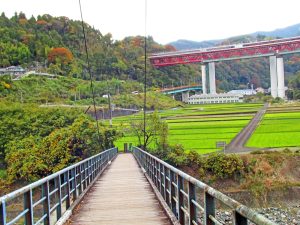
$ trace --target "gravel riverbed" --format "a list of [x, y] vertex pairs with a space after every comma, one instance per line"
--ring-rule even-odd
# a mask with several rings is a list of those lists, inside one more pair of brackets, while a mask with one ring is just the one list
[[[270, 220], [279, 225], [300, 225], [300, 205], [295, 206], [287, 208], [278, 208], [274, 207], [266, 208], [260, 208], [254, 210], [263, 215]], [[216, 218], [223, 224], [233, 224], [232, 219], [232, 212], [230, 211], [221, 211], [221, 210], [216, 212]], [[199, 217], [200, 221], [203, 221], [203, 217], [201, 216]], [[250, 222], [249, 225], [253, 225], [255, 224]]]

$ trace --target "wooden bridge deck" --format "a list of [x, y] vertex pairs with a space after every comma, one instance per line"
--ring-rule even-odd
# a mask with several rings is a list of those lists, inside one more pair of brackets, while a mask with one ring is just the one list
[[171, 224], [160, 205], [154, 194], [150, 185], [147, 181], [132, 154], [119, 154], [112, 164], [101, 176], [84, 198], [78, 209], [70, 219], [70, 224], [77, 224], [88, 225], [92, 224], [119, 225], [133, 224], [146, 225], [164, 225]]

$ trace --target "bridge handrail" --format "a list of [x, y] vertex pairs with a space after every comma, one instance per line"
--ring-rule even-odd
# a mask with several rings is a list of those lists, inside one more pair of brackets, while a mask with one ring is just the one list
[[[101, 173], [118, 152], [118, 148], [111, 148], [93, 156], [83, 160], [35, 182], [12, 192], [4, 196], [0, 197], [0, 225], [9, 225], [14, 224], [23, 217], [26, 225], [36, 225], [41, 223], [46, 224], [51, 224], [50, 220], [52, 212], [56, 211], [58, 221], [62, 214], [62, 204], [66, 202], [66, 211], [71, 206], [81, 193], [85, 191], [100, 172]], [[8, 222], [6, 205], [8, 201], [12, 201], [20, 196], [24, 196], [24, 208], [21, 213], [20, 213]], [[33, 220], [37, 219], [33, 217], [34, 213], [34, 209], [38, 204], [43, 204], [43, 216], [36, 222]], [[33, 195], [33, 189], [41, 188], [42, 192], [42, 197], [34, 202]], [[51, 209], [51, 204], [53, 204], [51, 197], [53, 195], [58, 195], [58, 201]], [[64, 187], [66, 190], [66, 194], [61, 194]], [[54, 190], [51, 190], [52, 186]]]
[[[233, 219], [236, 225], [247, 225], [249, 220], [259, 225], [274, 225], [276, 224], [260, 214], [231, 198], [202, 182], [176, 168], [143, 150], [133, 146], [133, 153], [140, 165], [146, 172], [160, 192], [169, 207], [182, 225], [186, 224], [193, 224], [195, 225], [202, 224], [197, 218], [197, 211], [201, 210], [204, 214], [204, 225], [213, 224], [224, 224], [215, 218], [215, 200], [218, 200], [233, 210], [234, 219]], [[196, 198], [196, 186], [204, 191], [204, 206], [202, 207]], [[184, 189], [184, 182], [188, 183], [187, 194]], [[185, 207], [184, 202], [186, 198], [188, 207]], [[188, 223], [187, 222], [185, 218], [188, 217]]]

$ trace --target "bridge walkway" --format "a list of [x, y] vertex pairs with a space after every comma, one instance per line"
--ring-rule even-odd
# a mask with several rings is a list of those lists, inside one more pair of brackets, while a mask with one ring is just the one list
[[100, 225], [103, 224], [107, 225], [118, 224], [127, 225], [125, 224], [138, 225], [166, 225], [171, 223], [161, 207], [150, 185], [143, 174], [132, 154], [119, 154], [109, 167], [95, 183], [89, 192], [84, 198], [78, 209], [70, 219], [70, 224], [83, 224], [87, 225], [94, 224]]

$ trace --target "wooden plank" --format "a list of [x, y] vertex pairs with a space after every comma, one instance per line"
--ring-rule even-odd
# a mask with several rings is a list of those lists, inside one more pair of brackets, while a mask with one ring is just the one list
[[97, 224], [101, 225], [102, 224], [108, 225], [117, 224], [128, 224], [133, 225], [137, 224], [142, 225], [169, 225], [171, 224], [157, 200], [150, 186], [134, 158], [132, 154], [119, 154], [112, 164], [103, 174], [87, 194], [77, 210], [74, 213], [70, 220], [70, 224], [84, 224], [88, 225]]

